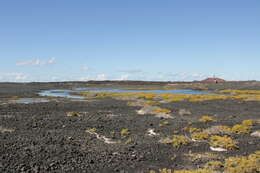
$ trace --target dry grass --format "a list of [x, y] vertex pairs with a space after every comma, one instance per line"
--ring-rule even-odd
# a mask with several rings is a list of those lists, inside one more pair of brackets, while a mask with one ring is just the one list
[[233, 133], [242, 134], [246, 134], [250, 133], [251, 129], [251, 128], [245, 125], [241, 124], [236, 124], [238, 125], [234, 125], [231, 130]]
[[227, 89], [225, 90], [221, 90], [220, 93], [231, 94], [260, 94], [260, 90], [237, 90], [231, 89]]
[[224, 167], [226, 171], [226, 172], [231, 173], [256, 173], [260, 172], [260, 151], [258, 151], [253, 154], [252, 154], [247, 157], [231, 157], [225, 160]]
[[201, 129], [200, 128], [192, 127], [184, 127], [183, 129], [184, 131], [188, 131], [189, 133], [200, 132], [201, 132]]
[[171, 110], [167, 109], [160, 108], [156, 108], [155, 111], [157, 113], [163, 113], [167, 114], [171, 113]]
[[218, 147], [226, 149], [234, 149], [238, 148], [237, 143], [236, 141], [235, 141], [231, 138], [227, 136], [221, 137], [223, 136], [211, 136], [209, 139], [210, 145], [213, 147]]
[[254, 124], [255, 123], [251, 120], [245, 120], [240, 124], [247, 126], [253, 126]]
[[122, 129], [120, 132], [121, 137], [122, 136], [126, 136], [130, 134], [129, 129], [125, 128], [126, 129]]
[[92, 133], [96, 133], [97, 131], [97, 129], [95, 128], [89, 128], [91, 129], [87, 129], [86, 132]]
[[174, 135], [173, 138], [165, 138], [161, 140], [161, 143], [170, 144], [172, 144], [172, 146], [178, 148], [184, 145], [188, 145], [190, 142], [190, 141], [186, 136]]
[[72, 117], [79, 117], [81, 115], [77, 112], [69, 112], [68, 111], [67, 116]]
[[[138, 99], [153, 100], [157, 99], [162, 100], [166, 100], [170, 102], [183, 101], [199, 102], [204, 101], [217, 100], [234, 99], [238, 99], [246, 101], [250, 101], [254, 100], [256, 101], [260, 101], [260, 91], [236, 90], [238, 91], [235, 91], [236, 95], [215, 95], [217, 94], [211, 95], [212, 94], [206, 95], [190, 95], [180, 94], [166, 93], [160, 94], [149, 92], [151, 93], [146, 93], [134, 92], [126, 93], [106, 92], [95, 92], [97, 93], [89, 92], [72, 92], [74, 93], [72, 94], [85, 96], [87, 98], [104, 98], [108, 97], [126, 100]], [[231, 92], [229, 91], [222, 91], [219, 93], [223, 93], [225, 94]]]
[[199, 120], [199, 122], [207, 123], [215, 120], [214, 119], [214, 118], [210, 116], [206, 115], [202, 116]]
[[206, 169], [215, 170], [219, 169], [223, 167], [223, 163], [219, 161], [210, 161], [206, 163], [203, 167]]
[[203, 153], [193, 153], [189, 152], [188, 154], [185, 154], [186, 157], [193, 162], [198, 161], [202, 162], [209, 161], [215, 159], [219, 159], [222, 157], [216, 154], [207, 152]]
[[169, 121], [164, 121], [160, 123], [159, 126], [159, 127], [163, 127], [171, 124], [170, 123]]
[[221, 125], [217, 125], [219, 126], [213, 126], [204, 130], [206, 132], [210, 135], [220, 135], [231, 134], [232, 132], [231, 128], [227, 126]]
[[127, 139], [125, 143], [125, 144], [129, 144], [134, 142], [134, 139], [130, 137], [130, 138]]
[[195, 132], [197, 133], [192, 133], [191, 136], [193, 140], [200, 140], [198, 141], [203, 140], [207, 140], [209, 138], [209, 134], [206, 132]]

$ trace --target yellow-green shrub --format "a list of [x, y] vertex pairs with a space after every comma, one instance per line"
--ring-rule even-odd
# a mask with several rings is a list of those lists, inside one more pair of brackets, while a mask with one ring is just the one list
[[214, 147], [219, 147], [227, 149], [233, 149], [238, 148], [237, 143], [236, 141], [235, 141], [231, 138], [227, 136], [221, 137], [223, 136], [211, 136], [209, 140], [211, 146]]
[[210, 169], [198, 169], [196, 170], [179, 170], [172, 172], [175, 173], [216, 173], [216, 172]]
[[204, 116], [202, 116], [199, 120], [199, 122], [207, 123], [208, 122], [214, 121], [214, 118], [210, 116], [206, 115]]
[[242, 123], [242, 125], [249, 126], [253, 126], [254, 122], [251, 120], [244, 120]]
[[128, 129], [122, 129], [120, 132], [121, 136], [125, 136], [131, 133], [129, 131]]
[[219, 161], [211, 161], [207, 162], [204, 166], [205, 169], [209, 169], [214, 170], [219, 169], [223, 167], [223, 163]]
[[172, 145], [177, 148], [183, 145], [186, 145], [190, 143], [189, 139], [188, 138], [184, 136], [174, 135], [172, 141]]
[[86, 132], [94, 133], [98, 130], [95, 128], [89, 128], [91, 129], [87, 129]]
[[155, 111], [155, 112], [159, 113], [163, 113], [167, 114], [171, 113], [171, 110], [167, 109], [160, 108], [156, 108]]
[[160, 123], [159, 126], [162, 127], [166, 126], [170, 124], [169, 121], [164, 121]]
[[207, 140], [209, 138], [209, 134], [206, 132], [195, 132], [197, 133], [192, 133], [191, 135], [192, 139], [197, 140]]
[[232, 130], [233, 133], [241, 134], [245, 134], [250, 133], [251, 129], [250, 131], [250, 127], [240, 124], [236, 124], [238, 125], [234, 125], [231, 130]]
[[81, 115], [77, 112], [69, 112], [68, 111], [67, 116], [73, 117], [77, 117]]
[[247, 157], [231, 157], [225, 160], [224, 169], [225, 167], [226, 172], [231, 173], [256, 173], [260, 172], [260, 151], [258, 151], [253, 154], [252, 154]]

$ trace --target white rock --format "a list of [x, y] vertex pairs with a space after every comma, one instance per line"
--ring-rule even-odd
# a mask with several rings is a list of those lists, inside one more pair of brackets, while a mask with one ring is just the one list
[[148, 129], [147, 132], [148, 136], [156, 136], [160, 134], [154, 132], [154, 129]]
[[260, 131], [256, 131], [252, 133], [251, 132], [251, 136], [260, 138]]
[[218, 148], [212, 147], [211, 147], [209, 148], [213, 151], [224, 152], [228, 150], [223, 148], [217, 147]]

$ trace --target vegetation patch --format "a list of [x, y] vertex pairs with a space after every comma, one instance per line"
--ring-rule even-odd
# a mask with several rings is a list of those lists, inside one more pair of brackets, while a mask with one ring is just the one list
[[169, 125], [170, 125], [170, 122], [168, 121], [164, 121], [160, 123], [159, 126], [162, 127]]
[[202, 130], [200, 128], [192, 127], [187, 127], [183, 128], [184, 131], [188, 131], [190, 133], [199, 132]]
[[258, 151], [253, 154], [252, 154], [247, 157], [231, 157], [225, 160], [224, 167], [226, 171], [226, 172], [231, 173], [256, 173], [260, 172], [260, 151]]
[[207, 123], [215, 120], [214, 119], [214, 118], [210, 116], [206, 115], [204, 116], [202, 116], [199, 120], [199, 122]]
[[219, 159], [221, 156], [218, 155], [213, 153], [208, 152], [202, 153], [194, 153], [190, 152], [187, 154], [184, 155], [188, 157], [188, 159], [189, 159], [193, 162], [198, 161], [202, 162], [209, 161], [213, 159]]
[[231, 89], [227, 89], [225, 90], [221, 90], [220, 93], [231, 94], [260, 94], [260, 90], [237, 90]]
[[136, 101], [131, 101], [127, 102], [127, 105], [130, 106], [154, 106], [158, 105], [158, 102], [152, 101], [138, 100]]
[[253, 126], [254, 124], [255, 123], [251, 120], [245, 120], [240, 124], [247, 126]]
[[125, 143], [125, 144], [129, 144], [134, 142], [134, 139], [130, 137], [130, 138], [127, 139]]
[[197, 140], [207, 140], [209, 138], [209, 134], [206, 132], [195, 132], [197, 133], [192, 133], [191, 135], [192, 139]]
[[231, 91], [236, 93], [236, 95], [223, 95], [221, 94], [226, 94], [232, 92], [228, 90], [222, 90], [221, 92], [220, 90], [220, 95], [213, 94], [205, 95], [191, 95], [183, 94], [163, 93], [161, 94], [149, 92], [150, 93], [142, 92], [144, 93], [136, 92], [123, 93], [111, 92], [74, 92], [71, 94], [86, 96], [84, 97], [91, 98], [106, 98], [108, 97], [127, 100], [135, 99], [156, 100], [154, 99], [164, 100], [170, 102], [184, 101], [197, 102], [215, 100], [236, 99], [238, 99], [246, 101], [251, 101], [253, 100], [260, 101], [260, 90], [256, 91], [247, 90], [232, 90], [234, 91]]
[[122, 136], [126, 136], [130, 134], [130, 133], [129, 129], [125, 128], [124, 130], [123, 128], [120, 132], [121, 137]]
[[72, 117], [79, 117], [81, 115], [77, 112], [69, 112], [68, 111], [67, 116]]
[[250, 133], [251, 130], [250, 127], [242, 124], [236, 124], [238, 125], [234, 125], [231, 130], [232, 130], [233, 133], [242, 134], [246, 134]]
[[208, 162], [204, 165], [205, 170], [206, 169], [215, 170], [219, 169], [223, 167], [223, 163], [219, 161], [210, 161]]
[[226, 149], [234, 149], [238, 148], [237, 143], [236, 141], [235, 141], [231, 138], [227, 136], [221, 137], [223, 136], [211, 136], [209, 139], [210, 145], [213, 147], [219, 148], [218, 147]]
[[175, 173], [216, 173], [216, 172], [210, 169], [197, 169], [195, 170], [179, 170], [172, 172]]
[[178, 148], [184, 145], [188, 145], [190, 142], [190, 141], [187, 137], [178, 135], [174, 135], [173, 138], [166, 138], [161, 140], [162, 143], [168, 144], [172, 144], [172, 146]]
[[87, 129], [86, 132], [92, 133], [96, 133], [97, 131], [97, 129], [95, 128], [89, 128], [91, 129]]
[[171, 110], [167, 109], [160, 108], [156, 108], [155, 111], [157, 113], [163, 113], [167, 114], [171, 113]]
[[232, 133], [232, 129], [230, 127], [222, 125], [216, 125], [218, 126], [213, 126], [204, 130], [206, 132], [210, 135], [225, 135], [230, 134]]

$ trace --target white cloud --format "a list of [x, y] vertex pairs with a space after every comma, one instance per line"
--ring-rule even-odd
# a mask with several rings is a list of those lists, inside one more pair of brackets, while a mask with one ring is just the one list
[[16, 63], [16, 65], [21, 66], [29, 65], [36, 66], [43, 66], [50, 65], [55, 63], [55, 58], [53, 57], [46, 61], [38, 59], [31, 60], [27, 61], [20, 61]]
[[96, 80], [107, 80], [108, 78], [109, 77], [105, 74], [98, 74], [96, 78]]
[[85, 76], [83, 77], [79, 77], [78, 80], [81, 81], [88, 81], [92, 79], [90, 76]]
[[122, 74], [118, 80], [128, 80], [130, 76], [129, 74], [124, 74], [123, 76]]
[[195, 73], [190, 75], [193, 77], [196, 78], [204, 77], [206, 75], [199, 73]]
[[24, 82], [28, 80], [28, 75], [27, 75], [23, 73], [2, 73], [4, 74], [0, 74], [0, 80], [4, 82]]
[[128, 69], [124, 70], [118, 70], [118, 72], [124, 73], [128, 73], [132, 74], [137, 73], [142, 73], [144, 72], [140, 69]]

